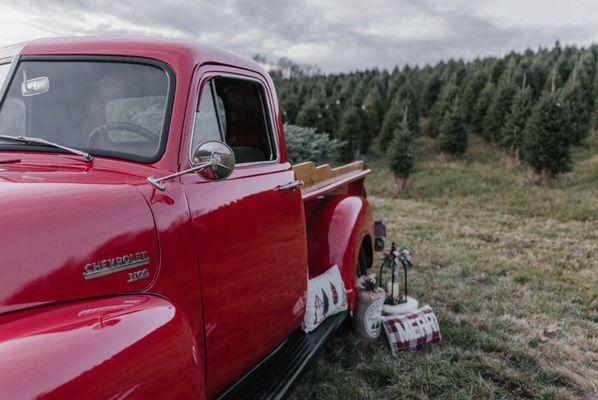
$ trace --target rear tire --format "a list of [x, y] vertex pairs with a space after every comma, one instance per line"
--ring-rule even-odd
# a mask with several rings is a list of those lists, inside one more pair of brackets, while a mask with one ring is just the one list
[[357, 262], [357, 266], [356, 271], [357, 277], [359, 277], [367, 274], [367, 269], [368, 265], [367, 256], [364, 246], [361, 246], [360, 249]]

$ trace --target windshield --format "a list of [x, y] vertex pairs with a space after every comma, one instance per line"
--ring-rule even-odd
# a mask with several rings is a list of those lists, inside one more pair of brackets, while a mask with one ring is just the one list
[[1, 88], [5, 79], [6, 75], [7, 75], [10, 68], [10, 64], [0, 64], [0, 88]]
[[[96, 155], [128, 159], [145, 162], [155, 161], [161, 154], [166, 138], [170, 83], [169, 77], [163, 69], [151, 65], [121, 61], [101, 61], [25, 60], [20, 62], [8, 89], [7, 95], [0, 108], [0, 135], [24, 136], [44, 139]], [[23, 149], [23, 143], [0, 141], [0, 150]], [[28, 144], [26, 150], [55, 151], [57, 150]]]

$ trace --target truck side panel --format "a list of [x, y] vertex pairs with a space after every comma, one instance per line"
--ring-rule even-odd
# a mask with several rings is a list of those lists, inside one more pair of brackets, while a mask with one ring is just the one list
[[[306, 213], [308, 252], [308, 261], [310, 277], [316, 276], [324, 272], [331, 266], [335, 264], [339, 266], [347, 291], [350, 310], [354, 308], [355, 301], [355, 284], [357, 260], [360, 248], [364, 242], [370, 241], [370, 246], [365, 246], [370, 252], [373, 233], [373, 217], [371, 209], [366, 199], [362, 196], [350, 194], [325, 196], [305, 203]], [[371, 260], [371, 253], [367, 256]]]
[[197, 347], [186, 319], [176, 307], [162, 298], [144, 295], [131, 295], [52, 306], [3, 316], [0, 322], [0, 399], [61, 399], [70, 398], [93, 399], [146, 399], [151, 398], [170, 399], [191, 398], [204, 399], [202, 367], [199, 362]]

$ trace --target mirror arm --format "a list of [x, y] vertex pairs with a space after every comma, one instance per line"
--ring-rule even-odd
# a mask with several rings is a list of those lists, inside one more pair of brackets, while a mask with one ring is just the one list
[[214, 163], [211, 161], [198, 164], [188, 169], [174, 173], [170, 174], [160, 178], [148, 177], [147, 181], [158, 190], [163, 191], [165, 190], [165, 186], [162, 182], [170, 179], [190, 173], [200, 171], [212, 165]]
[[[198, 146], [193, 152], [193, 160], [209, 160], [194, 165], [190, 168], [158, 178], [148, 176], [147, 180], [153, 187], [163, 192], [167, 188], [163, 182], [179, 176], [194, 172], [206, 179], [212, 181], [216, 181], [226, 179], [232, 172], [234, 168], [235, 160], [234, 152], [229, 146], [224, 143], [215, 141], [207, 141]], [[204, 170], [209, 167], [212, 167], [210, 173], [205, 173]]]

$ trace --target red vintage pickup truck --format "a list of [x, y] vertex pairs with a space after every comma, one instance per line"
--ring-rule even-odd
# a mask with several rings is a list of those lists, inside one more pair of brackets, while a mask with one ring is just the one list
[[278, 398], [285, 394], [304, 366], [349, 312], [334, 315], [309, 335], [301, 331], [308, 279], [338, 264], [346, 288], [349, 311], [355, 306], [355, 277], [372, 265], [373, 219], [363, 186], [367, 171], [360, 162], [337, 168], [306, 163], [294, 166], [288, 162], [283, 129], [274, 86], [266, 71], [254, 62], [228, 52], [190, 42], [155, 39], [79, 38], [39, 40], [0, 49], [0, 399], [141, 399]]

